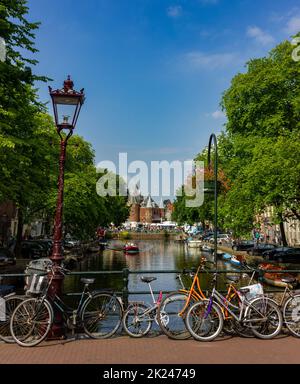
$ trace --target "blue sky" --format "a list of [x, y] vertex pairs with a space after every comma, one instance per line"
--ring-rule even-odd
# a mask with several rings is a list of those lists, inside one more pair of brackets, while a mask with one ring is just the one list
[[[220, 132], [226, 120], [219, 107], [222, 92], [229, 87], [231, 78], [239, 71], [244, 71], [244, 64], [251, 58], [263, 56], [280, 41], [288, 39], [300, 29], [300, 4], [294, 0], [177, 0], [29, 0], [30, 20], [42, 22], [36, 38], [36, 45], [39, 50], [36, 71], [55, 80], [50, 85], [54, 88], [60, 87], [65, 77], [70, 73], [77, 89], [86, 88], [86, 101], [77, 125], [77, 133], [92, 143], [96, 153], [96, 161], [111, 160], [117, 164], [119, 152], [128, 152], [128, 161], [143, 160], [148, 163], [152, 160], [184, 160], [192, 158], [207, 145], [210, 134]], [[47, 85], [42, 83], [39, 93], [43, 101], [49, 100]]]

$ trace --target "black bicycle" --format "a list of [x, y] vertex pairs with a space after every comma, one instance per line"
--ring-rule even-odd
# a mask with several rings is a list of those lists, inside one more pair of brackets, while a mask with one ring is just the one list
[[[35, 295], [39, 290], [38, 297], [32, 297], [22, 302], [17, 306], [12, 314], [10, 324], [10, 331], [13, 338], [20, 346], [28, 347], [37, 345], [43, 341], [47, 336], [53, 324], [54, 318], [54, 309], [59, 311], [62, 315], [65, 327], [69, 329], [74, 333], [75, 329], [80, 328], [91, 338], [100, 339], [108, 338], [117, 332], [122, 320], [123, 308], [121, 299], [112, 291], [94, 291], [90, 292], [89, 285], [94, 283], [95, 279], [89, 278], [82, 278], [81, 281], [84, 285], [78, 305], [76, 309], [69, 307], [60, 297], [56, 295], [52, 298], [48, 298], [48, 291], [53, 279], [54, 271], [53, 266], [48, 274], [40, 275], [34, 275], [34, 291]], [[69, 272], [69, 271], [61, 267], [57, 267], [63, 275]]]

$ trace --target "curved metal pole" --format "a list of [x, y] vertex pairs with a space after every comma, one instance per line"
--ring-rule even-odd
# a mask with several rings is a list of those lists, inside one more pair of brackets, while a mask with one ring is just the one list
[[218, 168], [218, 154], [217, 143], [217, 139], [215, 134], [211, 134], [209, 141], [208, 152], [208, 166], [211, 170], [211, 149], [212, 143], [213, 141], [215, 151], [214, 164], [214, 257], [215, 269], [217, 269], [217, 217], [217, 207], [218, 209], [217, 202], [217, 195], [218, 191], [217, 190]]

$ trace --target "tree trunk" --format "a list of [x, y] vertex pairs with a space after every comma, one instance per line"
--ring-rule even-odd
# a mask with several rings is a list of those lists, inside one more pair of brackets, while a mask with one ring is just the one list
[[281, 235], [282, 243], [283, 246], [288, 246], [288, 245], [286, 237], [284, 228], [284, 224], [283, 221], [279, 221], [281, 222], [279, 223]]
[[16, 239], [15, 252], [16, 259], [17, 258], [21, 258], [22, 257], [21, 252], [22, 230], [23, 232], [23, 212], [21, 208], [19, 208], [18, 211], [18, 222]]

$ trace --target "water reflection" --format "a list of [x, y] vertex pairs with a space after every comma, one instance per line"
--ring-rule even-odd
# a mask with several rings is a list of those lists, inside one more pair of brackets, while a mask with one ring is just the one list
[[[189, 248], [184, 244], [171, 241], [157, 240], [153, 241], [137, 241], [140, 250], [140, 254], [128, 255], [121, 251], [116, 251], [111, 249], [102, 251], [97, 254], [87, 256], [77, 269], [83, 271], [120, 271], [127, 267], [131, 271], [146, 270], [181, 270], [185, 268], [197, 268], [199, 264], [201, 257], [205, 256], [213, 269], [213, 256], [196, 248]], [[180, 283], [176, 277], [175, 273], [166, 274], [156, 273], [149, 276], [156, 276], [157, 280], [152, 283], [153, 290], [171, 291], [181, 288]], [[111, 288], [118, 291], [122, 291], [123, 285], [123, 275], [96, 275], [95, 289]], [[148, 285], [139, 280], [142, 275], [146, 276], [147, 272], [139, 274], [130, 274], [128, 288], [130, 292], [137, 291], [148, 291]], [[80, 276], [68, 276], [65, 280], [65, 292], [78, 292], [80, 289]], [[201, 283], [204, 289], [207, 289], [210, 280], [209, 275], [205, 273], [201, 275]], [[114, 241], [109, 247], [116, 249], [122, 249], [123, 243]], [[218, 268], [224, 267], [232, 270], [233, 266], [225, 264], [222, 260], [218, 260]], [[189, 287], [190, 281], [189, 277], [184, 280]], [[129, 299], [137, 299], [136, 295], [132, 295]]]

